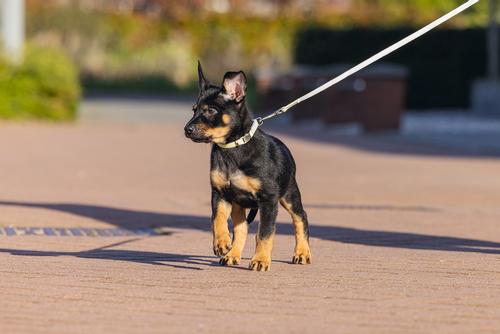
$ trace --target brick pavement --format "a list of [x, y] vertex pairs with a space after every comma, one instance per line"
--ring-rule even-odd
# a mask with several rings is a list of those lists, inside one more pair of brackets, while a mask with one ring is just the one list
[[[180, 121], [157, 123], [123, 123], [99, 121], [63, 125], [0, 123], [0, 333], [222, 333], [429, 333], [491, 333], [500, 329], [500, 160], [493, 158], [416, 154], [386, 153], [382, 150], [357, 149], [351, 146], [281, 136], [292, 150], [298, 163], [298, 178], [311, 222], [313, 264], [309, 266], [292, 265], [293, 235], [288, 216], [280, 212], [273, 265], [269, 273], [257, 273], [246, 270], [254, 245], [255, 225], [248, 240], [241, 267], [220, 267], [211, 252], [208, 170], [209, 147], [184, 140]], [[107, 231], [76, 235], [56, 231]], [[126, 235], [111, 231], [130, 231]], [[8, 236], [9, 228], [17, 231]], [[48, 227], [55, 233], [44, 233]]]

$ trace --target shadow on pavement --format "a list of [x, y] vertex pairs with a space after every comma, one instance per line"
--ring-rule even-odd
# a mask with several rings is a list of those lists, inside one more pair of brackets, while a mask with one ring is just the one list
[[[310, 225], [311, 237], [344, 243], [383, 247], [410, 249], [480, 253], [485, 254], [500, 254], [500, 243], [471, 239], [400, 232], [369, 230], [363, 230], [339, 226], [323, 225]], [[99, 206], [75, 204], [31, 203], [8, 201], [0, 201], [0, 205], [49, 209], [77, 215], [97, 220], [127, 229], [142, 227], [167, 227], [183, 229], [195, 229], [207, 232], [211, 230], [209, 217], [140, 211]], [[172, 257], [187, 261], [203, 259], [209, 259], [202, 257], [193, 257], [180, 255], [134, 252], [129, 256], [136, 256], [147, 261], [158, 262], [159, 258]], [[283, 223], [277, 223], [277, 233], [284, 235], [293, 235], [293, 229], [291, 224]], [[90, 257], [101, 254], [110, 254], [115, 251], [99, 249], [85, 252], [77, 253], [79, 257]], [[372, 207], [384, 210], [384, 206], [361, 206], [361, 210]], [[116, 257], [120, 261], [120, 255], [127, 257], [125, 250], [123, 254], [117, 253]], [[399, 207], [387, 206], [388, 210], [394, 210]], [[357, 210], [357, 206], [352, 204], [351, 209]], [[54, 255], [65, 255], [65, 253], [59, 253], [55, 252]], [[417, 209], [421, 207], [410, 207], [410, 209]], [[340, 209], [346, 209], [344, 204]], [[67, 255], [75, 255], [74, 252]]]
[[199, 270], [203, 269], [191, 265], [219, 266], [218, 262], [215, 257], [186, 255], [138, 251], [129, 250], [95, 249], [78, 252], [37, 251], [33, 250], [9, 249], [0, 249], [0, 253], [7, 253], [18, 256], [37, 256], [46, 257], [71, 256], [79, 258], [94, 259], [101, 259], [119, 261], [125, 261], [146, 264], [159, 265], [182, 269]]

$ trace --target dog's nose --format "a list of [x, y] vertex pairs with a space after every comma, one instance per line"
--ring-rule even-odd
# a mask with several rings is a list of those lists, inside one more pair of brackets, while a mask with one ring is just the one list
[[191, 124], [190, 126], [186, 126], [184, 130], [185, 130], [185, 134], [188, 135], [192, 134], [194, 132], [194, 128]]

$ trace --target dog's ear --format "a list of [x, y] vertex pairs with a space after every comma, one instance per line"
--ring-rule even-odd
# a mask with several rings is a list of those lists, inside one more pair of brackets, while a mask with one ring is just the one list
[[206, 89], [209, 85], [209, 83], [204, 74], [203, 71], [200, 61], [198, 59], [198, 75], [199, 87], [200, 91], [202, 91]]
[[237, 104], [244, 100], [246, 93], [247, 82], [246, 77], [243, 71], [237, 72], [228, 72], [224, 75], [223, 84], [222, 83], [223, 89], [223, 96], [225, 99], [235, 101]]

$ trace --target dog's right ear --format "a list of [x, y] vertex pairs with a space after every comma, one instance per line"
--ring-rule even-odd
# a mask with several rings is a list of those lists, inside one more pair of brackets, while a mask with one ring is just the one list
[[246, 90], [247, 80], [244, 72], [241, 71], [237, 72], [227, 72], [224, 76], [223, 83], [222, 85], [224, 90], [224, 94], [222, 95], [226, 100], [230, 100], [236, 102], [234, 103], [239, 103], [243, 101], [246, 95]]
[[199, 87], [200, 91], [202, 91], [206, 89], [209, 85], [209, 83], [207, 79], [205, 78], [201, 64], [199, 60], [198, 61], [198, 75]]

